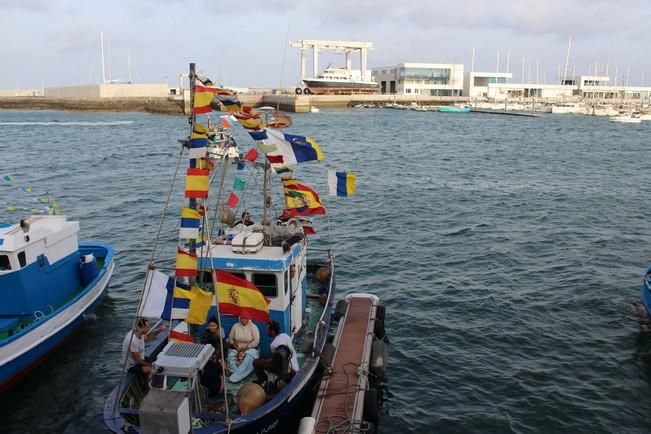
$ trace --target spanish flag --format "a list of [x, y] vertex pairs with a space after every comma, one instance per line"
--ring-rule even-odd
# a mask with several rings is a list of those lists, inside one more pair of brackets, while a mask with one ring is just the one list
[[209, 170], [193, 168], [187, 169], [186, 177], [185, 198], [208, 198], [209, 182]]
[[176, 331], [174, 330], [170, 330], [169, 332], [168, 339], [170, 342], [181, 343], [193, 343], [193, 339], [190, 335], [183, 332]]
[[204, 114], [212, 112], [211, 106], [211, 102], [213, 99], [216, 92], [216, 89], [197, 84], [195, 87], [194, 95], [193, 114]]
[[[177, 246], [176, 273], [176, 277], [191, 277], [196, 276], [197, 272], [198, 262], [196, 253], [191, 253], [184, 250]], [[175, 297], [177, 292], [175, 287]]]
[[247, 280], [218, 269], [215, 273], [215, 280], [217, 291], [217, 300], [219, 304], [219, 309], [222, 314], [238, 316], [244, 316], [257, 321], [269, 321], [269, 314], [268, 301], [254, 284]]

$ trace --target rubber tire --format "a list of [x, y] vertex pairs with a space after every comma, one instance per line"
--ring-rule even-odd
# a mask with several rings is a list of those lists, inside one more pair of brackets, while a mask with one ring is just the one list
[[312, 92], [309, 88], [305, 88], [303, 91], [303, 92], [305, 95], [309, 95], [313, 93]]
[[300, 88], [296, 88], [295, 90], [295, 94], [297, 95], [301, 95], [303, 92], [304, 91]]

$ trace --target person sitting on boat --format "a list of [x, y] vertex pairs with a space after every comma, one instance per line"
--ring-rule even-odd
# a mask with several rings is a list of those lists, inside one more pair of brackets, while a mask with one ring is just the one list
[[228, 348], [228, 345], [224, 338], [224, 334], [222, 329], [220, 328], [218, 320], [215, 316], [211, 316], [201, 337], [200, 342], [203, 344], [211, 344], [214, 348], [218, 358], [222, 358], [221, 357], [222, 348]]
[[230, 244], [235, 235], [244, 232], [262, 232], [262, 225], [257, 225], [252, 221], [249, 213], [245, 211], [242, 214], [242, 220], [237, 221], [233, 226], [229, 228], [219, 237], [214, 241], [214, 244]]
[[281, 213], [277, 218], [277, 222], [275, 222], [279, 225], [287, 223], [289, 220], [293, 218], [293, 216], [289, 208], [283, 208], [283, 209]]
[[229, 380], [234, 383], [239, 382], [251, 373], [253, 369], [253, 362], [259, 355], [257, 348], [259, 344], [260, 338], [259, 331], [256, 325], [247, 317], [243, 315], [239, 317], [239, 322], [234, 324], [229, 334], [230, 348], [228, 352], [227, 359], [228, 367], [231, 373]]
[[233, 226], [233, 227], [237, 227], [238, 225], [249, 226], [253, 225], [254, 223], [251, 219], [250, 214], [248, 211], [244, 211], [241, 216], [241, 220], [237, 221]]
[[[223, 376], [224, 370], [222, 367], [222, 348], [227, 349], [228, 345], [224, 338], [224, 334], [216, 317], [212, 316], [208, 321], [206, 328], [202, 334], [200, 342], [203, 344], [211, 344], [215, 350], [210, 359], [206, 364], [201, 374], [201, 382], [208, 390], [208, 396], [212, 397], [217, 395], [223, 391]], [[228, 374], [228, 368], [225, 373]]]
[[154, 338], [166, 327], [162, 324], [155, 332], [150, 333], [150, 326], [148, 320], [144, 318], [137, 319], [134, 329], [127, 333], [123, 341], [122, 348], [123, 360], [126, 360], [126, 367], [128, 372], [148, 375], [151, 373], [152, 365], [149, 361], [145, 360], [145, 342]]
[[[274, 353], [278, 347], [284, 346], [290, 351], [289, 366], [291, 373], [285, 372], [281, 373], [277, 372], [274, 373], [284, 378], [288, 374], [293, 376], [299, 369], [297, 356], [291, 338], [285, 333], [280, 333], [280, 324], [276, 321], [271, 321], [267, 323], [267, 335], [273, 339], [270, 345], [271, 352]], [[272, 370], [274, 367], [273, 358], [259, 358], [253, 361], [253, 365], [257, 378], [257, 383], [261, 385], [266, 381], [266, 377], [265, 370]]]

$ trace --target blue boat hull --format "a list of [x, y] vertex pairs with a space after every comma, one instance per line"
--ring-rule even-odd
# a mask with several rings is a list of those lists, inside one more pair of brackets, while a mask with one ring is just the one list
[[647, 317], [651, 319], [651, 265], [647, 267], [645, 275], [643, 282], [641, 293], [641, 297], [642, 301]]
[[101, 303], [105, 295], [114, 267], [112, 247], [104, 244], [95, 243], [91, 244], [80, 244], [80, 252], [85, 253], [94, 253], [99, 257], [104, 257], [104, 264], [98, 275], [80, 292], [73, 299], [39, 321], [35, 321], [19, 332], [0, 343], [0, 353], [3, 359], [12, 358], [0, 366], [0, 391], [4, 391], [14, 385], [32, 369], [42, 362], [58, 347], [62, 344], [82, 325], [85, 316], [93, 313]]

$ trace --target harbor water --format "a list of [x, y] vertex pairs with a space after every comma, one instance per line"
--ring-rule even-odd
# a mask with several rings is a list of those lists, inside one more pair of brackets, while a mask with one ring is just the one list
[[[549, 115], [538, 118], [368, 109], [295, 114], [293, 132], [311, 136], [322, 146], [325, 162], [298, 167], [298, 176], [321, 194], [330, 215], [314, 219], [318, 234], [310, 239], [313, 246], [332, 246], [336, 254], [338, 294], [365, 292], [377, 293], [387, 310], [386, 330], [390, 338], [388, 384], [390, 395], [381, 415], [381, 432], [448, 433], [624, 432], [641, 434], [651, 430], [651, 335], [642, 332], [630, 304], [638, 299], [645, 266], [651, 260], [650, 203], [651, 124], [619, 125], [597, 117]], [[102, 412], [105, 399], [120, 377], [122, 338], [131, 326], [144, 274], [179, 151], [177, 140], [187, 134], [187, 118], [133, 113], [71, 113], [48, 111], [0, 111], [0, 176], [13, 175], [15, 184], [54, 193], [64, 213], [81, 223], [81, 240], [102, 240], [116, 248], [116, 268], [108, 296], [93, 318], [88, 318], [83, 328], [20, 384], [0, 398], [0, 432], [79, 433], [104, 432]], [[354, 170], [358, 175], [357, 195], [349, 198], [326, 197], [326, 170]], [[1, 207], [0, 222], [17, 222], [24, 213]], [[0, 183], [3, 202], [19, 199], [20, 192]], [[241, 131], [236, 135], [242, 150], [253, 145]], [[171, 214], [178, 214], [181, 198], [174, 195]]]

